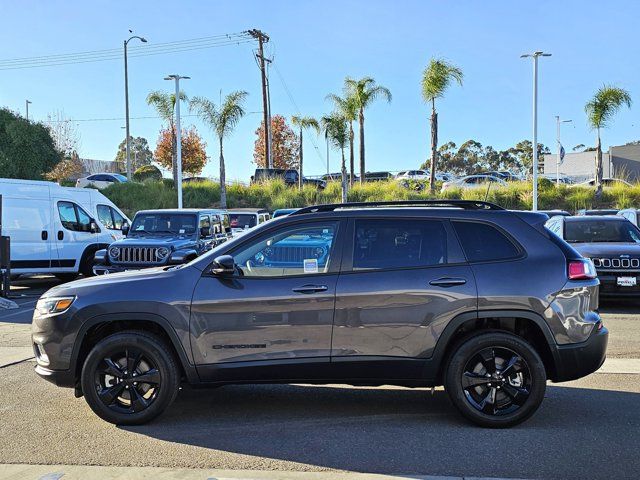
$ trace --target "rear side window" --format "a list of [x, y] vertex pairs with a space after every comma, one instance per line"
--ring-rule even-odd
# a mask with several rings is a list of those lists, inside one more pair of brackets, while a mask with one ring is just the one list
[[357, 220], [355, 224], [355, 231], [353, 261], [353, 270], [386, 269], [432, 266], [447, 263], [447, 237], [446, 230], [442, 222], [438, 220], [399, 219], [395, 220], [379, 219]]
[[452, 222], [457, 233], [468, 261], [473, 262], [494, 261], [514, 258], [520, 255], [519, 249], [515, 246], [511, 240], [496, 228], [486, 223], [472, 222]]

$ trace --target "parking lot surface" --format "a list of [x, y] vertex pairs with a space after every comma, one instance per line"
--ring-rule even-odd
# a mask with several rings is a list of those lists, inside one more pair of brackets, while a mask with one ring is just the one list
[[[640, 360], [640, 302], [605, 302], [601, 313], [611, 332], [609, 354], [614, 366], [583, 379], [565, 384], [549, 384], [543, 405], [530, 421], [509, 430], [486, 430], [467, 424], [453, 408], [444, 391], [388, 387], [356, 388], [342, 385], [320, 386], [294, 385], [229, 386], [212, 390], [183, 389], [171, 409], [151, 424], [135, 427], [118, 427], [103, 422], [91, 412], [83, 399], [75, 399], [71, 390], [57, 388], [34, 375], [32, 361], [19, 358], [0, 367], [0, 464], [88, 465], [218, 469], [240, 471], [340, 471], [404, 475], [433, 475], [523, 478], [636, 478], [640, 467], [640, 375], [618, 372], [614, 359], [635, 366]], [[30, 358], [29, 323], [37, 295], [55, 283], [47, 279], [32, 279], [17, 285], [19, 309], [0, 311], [0, 351], [21, 347]]]

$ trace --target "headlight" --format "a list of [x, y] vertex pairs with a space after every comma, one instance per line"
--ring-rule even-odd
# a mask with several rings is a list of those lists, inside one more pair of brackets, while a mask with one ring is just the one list
[[75, 296], [69, 296], [67, 297], [56, 297], [42, 298], [38, 300], [35, 310], [39, 316], [51, 316], [61, 314], [68, 310], [75, 300]]
[[113, 247], [109, 248], [109, 256], [113, 258], [118, 258], [120, 254], [120, 249], [117, 247]]
[[157, 254], [158, 258], [163, 259], [164, 259], [168, 256], [170, 252], [169, 248], [165, 247], [161, 247], [157, 249]]

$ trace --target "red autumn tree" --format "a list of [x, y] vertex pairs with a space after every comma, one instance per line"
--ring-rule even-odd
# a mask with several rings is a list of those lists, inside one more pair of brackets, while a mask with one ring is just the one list
[[[272, 142], [271, 147], [273, 163], [273, 168], [293, 169], [297, 169], [299, 161], [299, 138], [287, 123], [285, 118], [280, 115], [276, 115], [271, 118], [271, 132]], [[267, 162], [265, 158], [265, 131], [264, 120], [256, 131], [257, 138], [254, 145], [254, 161], [258, 166], [263, 168], [267, 167]]]
[[[182, 144], [182, 172], [191, 175], [198, 175], [203, 169], [206, 164], [207, 158], [205, 149], [206, 144], [199, 135], [195, 127], [182, 130], [181, 146]], [[161, 129], [154, 155], [154, 159], [165, 168], [170, 170], [172, 167], [172, 132], [170, 128]]]

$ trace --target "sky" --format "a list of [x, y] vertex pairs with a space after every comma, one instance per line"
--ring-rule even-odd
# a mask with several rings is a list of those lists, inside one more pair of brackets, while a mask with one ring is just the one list
[[[532, 61], [519, 55], [540, 49], [553, 55], [539, 61], [539, 141], [555, 150], [556, 115], [574, 122], [562, 126], [562, 142], [568, 152], [577, 144], [594, 145], [595, 135], [587, 125], [583, 106], [604, 83], [626, 88], [636, 102], [630, 110], [623, 109], [603, 135], [603, 148], [640, 139], [640, 65], [637, 34], [640, 2], [634, 1], [540, 1], [384, 1], [380, 0], [266, 1], [67, 1], [1, 0], [0, 60], [120, 48], [130, 29], [149, 40], [147, 45], [260, 29], [271, 37], [265, 52], [274, 59], [270, 75], [272, 114], [290, 115], [299, 114], [319, 117], [332, 109], [325, 95], [340, 92], [346, 75], [356, 78], [371, 76], [392, 91], [392, 102], [377, 101], [365, 112], [367, 171], [417, 168], [429, 155], [429, 109], [420, 96], [421, 74], [431, 58], [441, 56], [464, 70], [464, 86], [453, 85], [438, 102], [440, 143], [452, 141], [459, 145], [470, 138], [502, 150], [532, 136]], [[144, 101], [150, 90], [172, 90], [175, 86], [162, 78], [175, 73], [192, 77], [181, 85], [188, 96], [205, 96], [215, 101], [234, 90], [247, 90], [246, 114], [225, 144], [227, 178], [247, 181], [252, 172], [255, 131], [261, 120], [262, 104], [260, 74], [253, 57], [256, 44], [247, 44], [129, 58], [129, 87], [131, 135], [146, 137], [154, 149], [162, 122], [155, 113]], [[30, 100], [30, 118], [41, 121], [56, 110], [76, 121], [81, 138], [79, 153], [84, 158], [112, 160], [124, 135], [124, 79], [122, 58], [108, 61], [2, 71], [0, 78], [0, 105], [24, 114], [26, 98]], [[324, 139], [307, 133], [305, 137], [305, 175], [317, 175], [327, 172]], [[183, 117], [183, 126], [195, 125], [206, 141], [210, 160], [202, 174], [216, 177], [219, 168], [217, 140], [195, 117]], [[339, 152], [330, 152], [330, 171], [339, 171]]]

